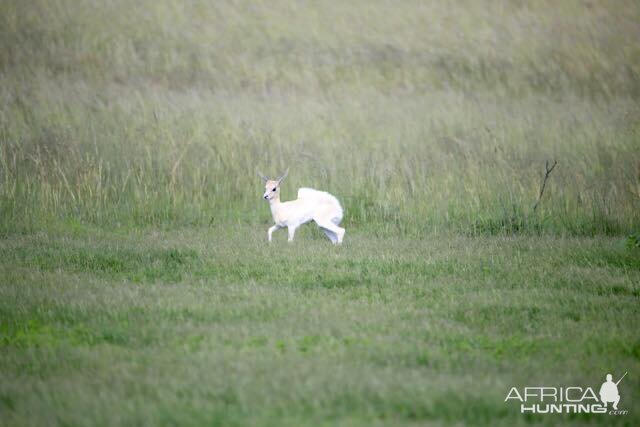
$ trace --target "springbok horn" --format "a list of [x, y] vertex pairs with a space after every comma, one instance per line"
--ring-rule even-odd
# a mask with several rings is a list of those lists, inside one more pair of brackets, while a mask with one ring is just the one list
[[287, 169], [282, 176], [278, 178], [278, 183], [282, 182], [286, 177], [288, 175], [289, 169], [288, 167]]
[[267, 182], [269, 179], [261, 173], [262, 172], [257, 171], [258, 176], [265, 182]]

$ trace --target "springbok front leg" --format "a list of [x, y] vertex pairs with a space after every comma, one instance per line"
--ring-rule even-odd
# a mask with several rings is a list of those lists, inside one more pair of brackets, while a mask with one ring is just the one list
[[280, 225], [275, 224], [275, 225], [269, 228], [268, 231], [268, 241], [271, 242], [272, 240], [272, 236], [273, 232], [278, 230], [283, 227], [278, 226]]
[[297, 224], [296, 226], [288, 226], [288, 242], [292, 242], [294, 240], [294, 236], [297, 228], [298, 228]]

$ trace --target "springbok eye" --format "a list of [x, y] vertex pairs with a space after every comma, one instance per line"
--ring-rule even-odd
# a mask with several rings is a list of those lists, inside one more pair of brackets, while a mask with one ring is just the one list
[[273, 190], [275, 193], [276, 189], [277, 188], [273, 188], [272, 192]]

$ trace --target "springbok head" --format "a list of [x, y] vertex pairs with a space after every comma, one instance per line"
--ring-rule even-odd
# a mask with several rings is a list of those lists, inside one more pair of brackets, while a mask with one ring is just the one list
[[288, 174], [289, 169], [287, 168], [283, 175], [275, 180], [271, 180], [259, 172], [258, 171], [258, 176], [264, 181], [265, 185], [265, 192], [263, 196], [264, 200], [269, 200], [278, 199], [280, 194], [280, 186], [281, 182], [285, 179]]

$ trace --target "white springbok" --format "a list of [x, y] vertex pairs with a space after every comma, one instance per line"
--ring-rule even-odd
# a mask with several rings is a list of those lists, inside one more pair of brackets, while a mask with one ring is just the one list
[[343, 210], [338, 200], [329, 193], [309, 188], [299, 188], [298, 193], [298, 199], [285, 202], [280, 202], [280, 185], [288, 173], [288, 169], [283, 175], [275, 180], [270, 180], [259, 172], [257, 173], [265, 183], [264, 199], [269, 201], [272, 214], [275, 225], [268, 229], [268, 241], [271, 241], [273, 232], [284, 227], [288, 227], [288, 242], [293, 241], [296, 229], [301, 225], [313, 220], [318, 225], [333, 244], [341, 244], [346, 230], [338, 226], [343, 217]]

